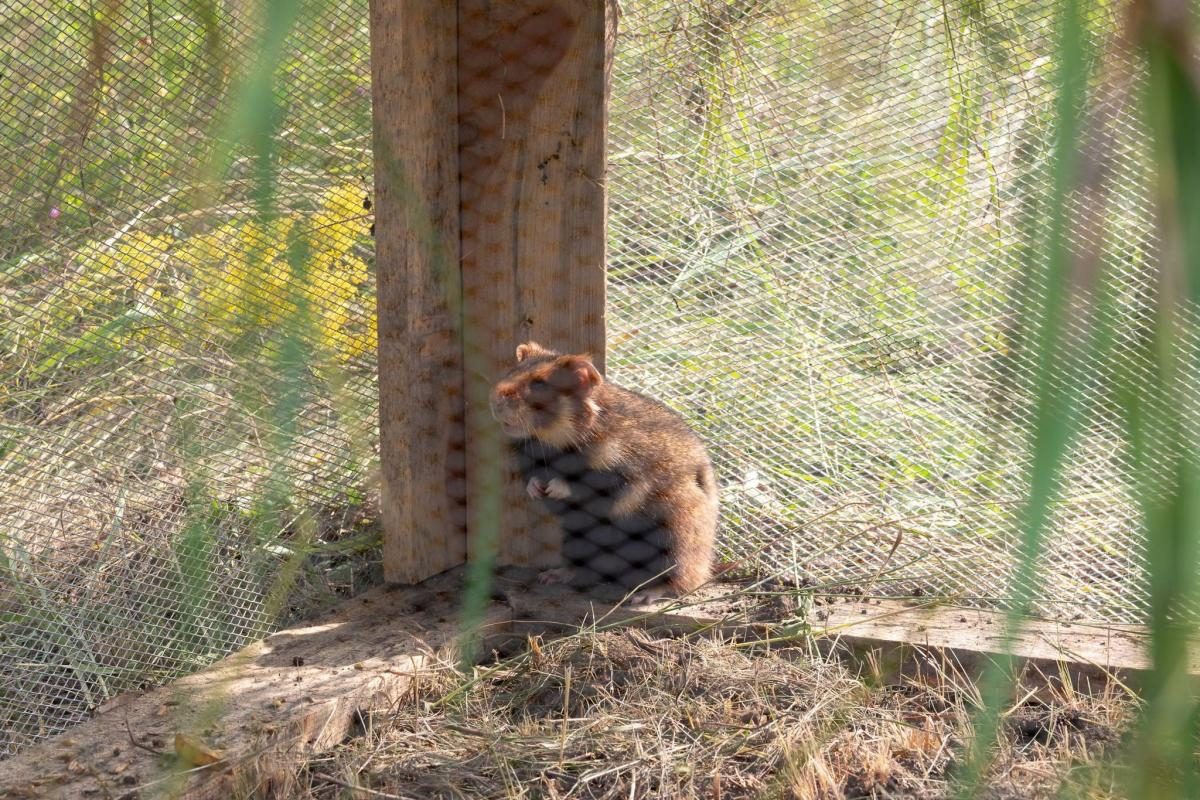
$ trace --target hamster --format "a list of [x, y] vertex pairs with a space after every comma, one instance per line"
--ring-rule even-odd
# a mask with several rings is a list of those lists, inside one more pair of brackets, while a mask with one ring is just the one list
[[713, 549], [719, 510], [716, 478], [704, 445], [679, 414], [655, 400], [605, 381], [587, 355], [561, 354], [530, 341], [516, 347], [516, 364], [493, 388], [490, 399], [491, 411], [509, 440], [529, 495], [542, 501], [564, 526], [563, 557], [567, 567], [542, 573], [544, 582], [569, 581], [580, 589], [608, 581], [629, 589], [642, 587], [634, 602], [688, 592], [708, 581], [712, 573]]

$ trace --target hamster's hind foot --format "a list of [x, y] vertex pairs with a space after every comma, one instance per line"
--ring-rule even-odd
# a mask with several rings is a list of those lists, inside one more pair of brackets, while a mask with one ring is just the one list
[[543, 585], [564, 584], [569, 584], [574, 576], [574, 570], [568, 567], [560, 567], [542, 571], [538, 577], [538, 583]]
[[644, 588], [628, 596], [627, 606], [643, 606], [653, 604], [665, 600], [673, 599], [678, 595], [670, 587], [666, 585]]

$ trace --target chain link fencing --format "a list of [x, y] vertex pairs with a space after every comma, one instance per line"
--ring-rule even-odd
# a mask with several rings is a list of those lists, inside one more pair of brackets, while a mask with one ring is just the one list
[[[378, 443], [370, 183], [371, 168], [368, 4], [302, 1], [281, 45], [267, 163], [252, 150], [224, 149], [237, 118], [236, 97], [279, 23], [245, 3], [20, 0], [0, 12], [0, 69], [0, 662], [0, 757], [90, 716], [113, 694], [198, 669], [273, 627], [377, 580], [374, 486]], [[1026, 257], [1025, 219], [1044, 212], [1053, 129], [1054, 3], [1038, 0], [977, 4], [755, 0], [624, 0], [616, 50], [609, 141], [608, 376], [675, 406], [710, 445], [722, 492], [724, 555], [811, 584], [847, 584], [872, 592], [1003, 605], [1017, 549], [1014, 514], [1023, 496], [1030, 408], [1011, 326]], [[1039, 590], [1039, 614], [1102, 621], [1139, 621], [1142, 542], [1123, 466], [1117, 413], [1099, 390], [1065, 482]], [[1116, 113], [1113, 200], [1103, 242], [1130, 342], [1149, 298], [1145, 264], [1153, 254], [1142, 127], [1132, 106]], [[1101, 43], [1118, 25], [1112, 9], [1092, 18], [1091, 38]], [[213, 149], [231, 166], [214, 172]]]
[[[1046, 213], [1054, 137], [1057, 3], [794, 2], [699, 0], [624, 3], [610, 134], [609, 369], [613, 378], [673, 403], [710, 441], [722, 487], [724, 552], [810, 584], [849, 584], [867, 591], [992, 604], [1010, 599], [1019, 532], [1014, 518], [1026, 493], [1032, 403], [1022, 376], [1031, 371], [1014, 343], [1014, 311], [1027, 274], [1030, 220]], [[1099, 392], [1104, 365], [1096, 363], [1097, 396], [1084, 399], [1091, 412], [1065, 476], [1038, 588], [1038, 614], [1069, 619], [1137, 621], [1146, 609], [1139, 585], [1144, 543], [1122, 464], [1122, 435], [1116, 406]], [[1109, 215], [1100, 231], [1077, 235], [1077, 247], [1101, 247], [1122, 314], [1115, 341], [1135, 342], [1150, 291], [1153, 233], [1146, 187], [1149, 149], [1134, 104], [1113, 109]], [[1119, 25], [1118, 7], [1106, 6], [1088, 20], [1098, 62]]]
[[0, 366], [0, 745], [0, 756], [85, 719], [117, 692], [160, 683], [218, 659], [283, 620], [310, 612], [375, 578], [377, 535], [371, 492], [377, 442], [372, 252], [367, 194], [372, 170], [367, 3], [302, 2], [278, 63], [271, 148], [274, 185], [265, 188], [253, 148], [227, 150], [228, 180], [213, 181], [210, 163], [229, 132], [272, 25], [258, 4], [175, 1], [47, 3], [33, 0], [7, 4], [0, 16]]

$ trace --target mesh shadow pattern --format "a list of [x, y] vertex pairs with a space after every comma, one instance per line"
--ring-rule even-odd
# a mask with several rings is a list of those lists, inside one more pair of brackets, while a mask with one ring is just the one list
[[591, 589], [608, 582], [630, 590], [659, 583], [673, 565], [669, 533], [662, 521], [642, 512], [620, 516], [613, 513], [614, 500], [628, 487], [628, 480], [618, 471], [591, 469], [582, 453], [558, 449], [533, 439], [524, 439], [513, 443], [511, 447], [521, 476], [526, 482], [530, 495], [538, 497], [561, 524], [563, 533], [562, 560], [573, 571], [571, 584], [578, 589]]
[[660, 583], [669, 583], [668, 593], [688, 592], [708, 581], [712, 571], [712, 548], [718, 513], [717, 484], [705, 446], [682, 417], [661, 402], [606, 381], [586, 354], [564, 354], [527, 341], [516, 349], [516, 364], [496, 383], [490, 397], [491, 412], [511, 444], [527, 496], [540, 501], [561, 526], [562, 556], [577, 588], [594, 588], [603, 582], [628, 590], [643, 586], [660, 595]]

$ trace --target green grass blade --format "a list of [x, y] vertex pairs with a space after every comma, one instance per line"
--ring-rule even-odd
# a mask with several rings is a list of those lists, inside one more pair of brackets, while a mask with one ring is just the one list
[[1154, 325], [1140, 344], [1145, 368], [1125, 370], [1120, 392], [1129, 438], [1130, 460], [1147, 543], [1147, 583], [1150, 594], [1153, 671], [1143, 687], [1146, 703], [1132, 750], [1128, 781], [1129, 795], [1141, 798], [1196, 797], [1200, 792], [1196, 760], [1200, 711], [1189, 669], [1189, 644], [1194, 632], [1191, 613], [1196, 606], [1200, 557], [1200, 454], [1194, 440], [1200, 418], [1196, 378], [1199, 362], [1194, 333], [1200, 293], [1200, 155], [1195, 146], [1196, 131], [1200, 129], [1200, 100], [1188, 45], [1189, 21], [1170, 18], [1150, 3], [1143, 40], [1148, 65], [1147, 112], [1154, 135], [1161, 245]]
[[[1084, 376], [1084, 364], [1091, 363], [1070, 340], [1069, 309], [1072, 301], [1069, 270], [1067, 198], [1077, 179], [1081, 116], [1087, 72], [1080, 0], [1068, 0], [1061, 9], [1058, 26], [1056, 136], [1052, 167], [1052, 187], [1044, 230], [1037, 232], [1038, 245], [1032, 248], [1025, 270], [1043, 275], [1044, 289], [1030, 292], [1021, 315], [1033, 366], [1034, 411], [1029, 451], [1032, 456], [1027, 478], [1028, 492], [1018, 519], [1021, 538], [1017, 565], [1010, 580], [1012, 600], [1002, 641], [1002, 651], [1009, 655], [1023, 619], [1028, 613], [1037, 576], [1037, 568], [1067, 451], [1079, 425], [1078, 389]], [[1001, 710], [1011, 686], [1012, 657], [1002, 656], [986, 671], [981, 688], [982, 706], [974, 722], [975, 737], [965, 764], [958, 777], [957, 797], [970, 798], [976, 794], [998, 731]]]

